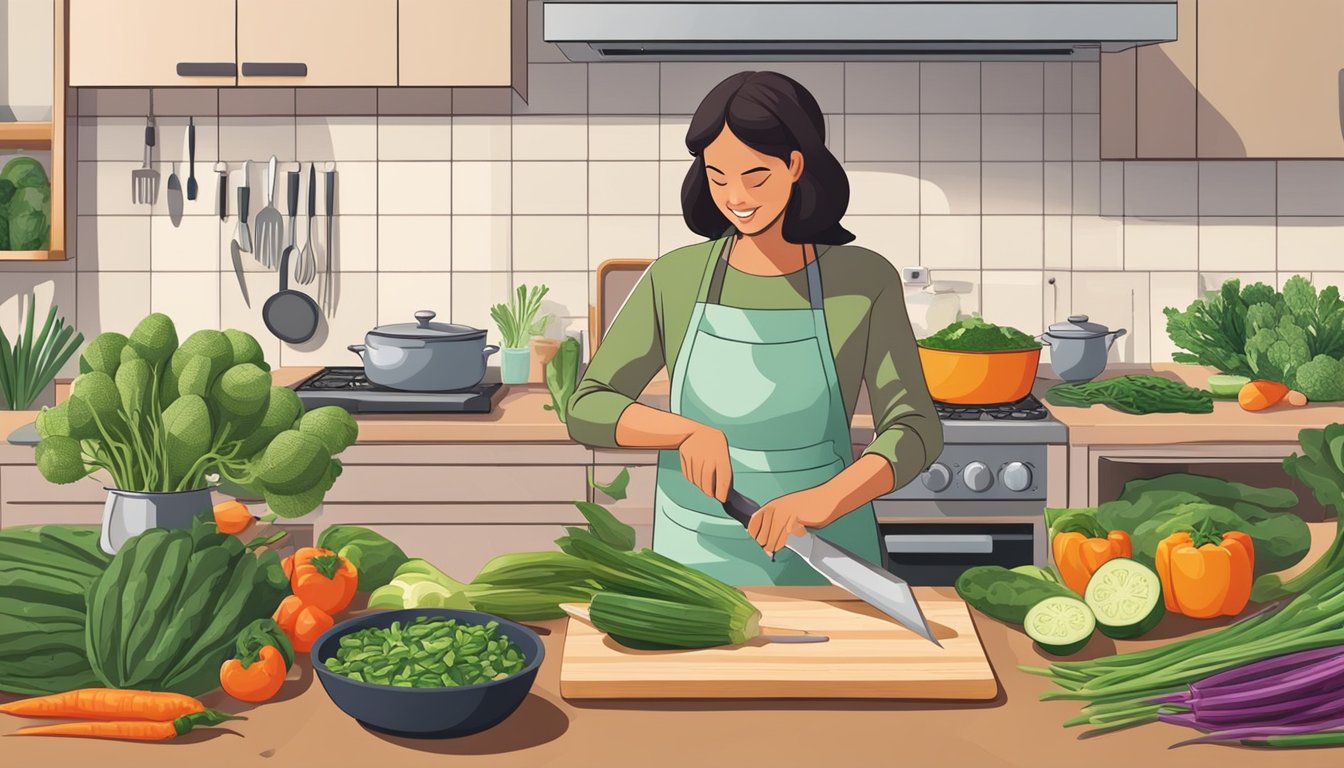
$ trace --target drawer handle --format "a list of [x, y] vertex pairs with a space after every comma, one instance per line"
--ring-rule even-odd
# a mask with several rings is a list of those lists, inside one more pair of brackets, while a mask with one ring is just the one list
[[179, 62], [176, 66], [176, 74], [181, 77], [231, 77], [236, 75], [237, 69], [235, 62]]
[[949, 534], [910, 534], [906, 535], [885, 535], [884, 542], [888, 553], [967, 553], [984, 554], [993, 552], [994, 537], [990, 535], [964, 534], [957, 535]]
[[242, 67], [242, 75], [246, 77], [307, 77], [308, 71], [306, 63], [298, 62], [243, 62]]

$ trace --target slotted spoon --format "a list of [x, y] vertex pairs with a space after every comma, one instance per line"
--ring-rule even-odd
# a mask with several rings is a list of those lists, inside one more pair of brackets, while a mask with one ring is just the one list
[[155, 120], [151, 114], [147, 119], [147, 123], [145, 131], [145, 146], [143, 167], [132, 170], [133, 196], [133, 203], [143, 205], [154, 205], [157, 201], [160, 173], [152, 167], [152, 151], [155, 144]]
[[267, 183], [267, 205], [257, 215], [254, 225], [254, 249], [257, 260], [268, 268], [274, 269], [278, 267], [284, 240], [284, 223], [281, 213], [275, 206], [275, 186], [277, 166], [277, 157], [272, 155], [268, 164]]

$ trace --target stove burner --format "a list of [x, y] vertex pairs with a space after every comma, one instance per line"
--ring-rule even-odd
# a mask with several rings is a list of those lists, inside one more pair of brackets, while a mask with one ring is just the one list
[[498, 382], [484, 382], [471, 389], [447, 392], [410, 392], [387, 389], [369, 382], [361, 367], [333, 367], [324, 369], [300, 384], [295, 391], [308, 408], [330, 405], [337, 405], [355, 413], [487, 413], [492, 410], [494, 394], [502, 387]]
[[991, 420], [1009, 420], [1022, 421], [1047, 419], [1048, 412], [1042, 403], [1031, 394], [1023, 399], [1013, 403], [986, 405], [961, 405], [935, 402], [935, 407], [940, 419], [952, 421], [975, 421], [987, 417]]

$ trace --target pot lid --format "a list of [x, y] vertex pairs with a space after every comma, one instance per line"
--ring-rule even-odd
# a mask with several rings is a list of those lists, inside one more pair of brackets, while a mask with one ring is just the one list
[[417, 322], [386, 325], [379, 326], [370, 331], [368, 335], [381, 337], [432, 340], [465, 340], [484, 337], [486, 331], [468, 326], [449, 323], [431, 322], [437, 313], [429, 310], [421, 310], [414, 313]]
[[1104, 336], [1110, 333], [1111, 329], [1102, 324], [1091, 322], [1087, 315], [1073, 315], [1068, 317], [1066, 322], [1057, 323], [1050, 325], [1046, 335], [1067, 339], [1084, 339]]

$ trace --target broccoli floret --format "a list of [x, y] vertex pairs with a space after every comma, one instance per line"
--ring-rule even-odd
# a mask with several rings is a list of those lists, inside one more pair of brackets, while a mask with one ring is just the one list
[[1309, 401], [1344, 401], [1344, 360], [1335, 359], [1324, 355], [1317, 355], [1311, 360], [1298, 367], [1296, 371], [1296, 388], [1306, 396]]

